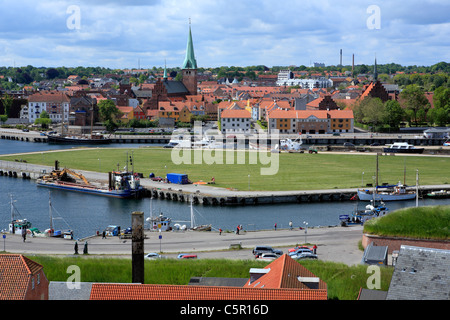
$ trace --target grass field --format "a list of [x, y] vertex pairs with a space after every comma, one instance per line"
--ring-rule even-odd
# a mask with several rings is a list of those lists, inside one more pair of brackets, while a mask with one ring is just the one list
[[[175, 259], [167, 259], [158, 261], [145, 261], [145, 268], [144, 283], [149, 284], [162, 284], [187, 285], [191, 277], [216, 277], [249, 278], [249, 268], [263, 268], [268, 262], [248, 260], [233, 260], [213, 259], [180, 261]], [[31, 259], [43, 265], [45, 274], [50, 281], [67, 281], [68, 277], [67, 268], [72, 265], [76, 265], [80, 268], [81, 276], [80, 282], [96, 282], [131, 283], [131, 259], [86, 257], [82, 256], [76, 257], [33, 256]], [[300, 263], [317, 276], [327, 283], [328, 293], [328, 298], [335, 300], [356, 300], [361, 287], [367, 289], [367, 279], [371, 275], [367, 273], [367, 266], [359, 265], [350, 267], [342, 264], [317, 260], [318, 261], [304, 261]], [[381, 290], [387, 291], [392, 277], [393, 268], [380, 268], [381, 274]]]
[[367, 221], [364, 225], [364, 232], [384, 236], [390, 236], [407, 237], [423, 239], [433, 239], [446, 240], [450, 239], [450, 205], [444, 206], [421, 207], [398, 210], [380, 218]]
[[[239, 151], [223, 153], [223, 164], [208, 164], [203, 161], [199, 164], [174, 163], [171, 149], [150, 147], [130, 149], [109, 149], [101, 148], [52, 152], [47, 152], [14, 156], [4, 156], [0, 158], [13, 161], [18, 158], [31, 163], [53, 166], [56, 159], [60, 162], [60, 166], [72, 169], [106, 172], [123, 168], [126, 164], [127, 157], [133, 156], [133, 167], [135, 172], [143, 173], [146, 178], [151, 172], [158, 176], [164, 176], [168, 173], [186, 173], [191, 181], [210, 181], [214, 176], [217, 187], [232, 188], [239, 190], [313, 190], [343, 188], [356, 188], [369, 183], [374, 183], [373, 179], [376, 169], [376, 156], [372, 154], [357, 153], [353, 154], [333, 154], [329, 153], [307, 154], [282, 153], [278, 154], [266, 154], [267, 160], [271, 157], [272, 164], [260, 164], [260, 158], [255, 159], [257, 164], [250, 164], [249, 155], [253, 157], [255, 153]], [[419, 169], [419, 181], [420, 185], [435, 184], [450, 184], [450, 158], [435, 156], [398, 156], [379, 156], [379, 183], [385, 183], [394, 184], [404, 180], [404, 173], [406, 168], [406, 185], [416, 185], [416, 169]], [[273, 175], [261, 175], [261, 168], [267, 168], [277, 166], [277, 173]], [[195, 156], [186, 153], [188, 159], [194, 162]], [[234, 162], [225, 161], [230, 154]], [[238, 162], [238, 157], [242, 157], [242, 164]]]

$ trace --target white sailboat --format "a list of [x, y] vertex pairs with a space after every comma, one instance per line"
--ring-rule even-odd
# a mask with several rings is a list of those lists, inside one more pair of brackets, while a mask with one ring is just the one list
[[211, 231], [212, 227], [212, 225], [211, 224], [203, 225], [197, 225], [195, 221], [195, 218], [193, 204], [193, 199], [191, 198], [190, 206], [191, 216], [191, 226], [190, 230], [197, 231]]
[[[62, 217], [62, 216], [55, 217], [53, 214], [53, 210], [57, 211], [53, 206], [51, 200], [51, 192], [49, 192], [49, 211], [50, 227], [44, 231], [44, 236], [55, 237], [62, 237], [65, 239], [72, 240], [73, 238], [73, 232], [69, 227], [67, 223]], [[67, 227], [67, 229], [65, 230], [55, 230], [54, 227], [54, 220], [63, 220]], [[37, 234], [39, 236], [43, 234]]]
[[384, 201], [407, 200], [411, 200], [416, 198], [417, 191], [407, 190], [406, 185], [400, 182], [396, 185], [392, 186], [378, 186], [378, 155], [377, 153], [376, 164], [376, 178], [375, 185], [372, 190], [368, 189], [361, 189], [357, 190], [357, 194], [360, 201]]

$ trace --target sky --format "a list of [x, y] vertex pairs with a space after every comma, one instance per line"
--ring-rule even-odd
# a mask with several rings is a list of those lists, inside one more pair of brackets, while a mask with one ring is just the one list
[[309, 66], [314, 62], [330, 65], [339, 65], [342, 48], [342, 65], [351, 65], [353, 53], [355, 57], [355, 65], [363, 64], [372, 65], [376, 56], [378, 64], [397, 63], [403, 65], [429, 66], [442, 61], [450, 62], [450, 0], [438, 0], [379, 1], [371, 0], [187, 0], [69, 0], [0, 0], [0, 66], [71, 67], [84, 66], [103, 67], [115, 69], [164, 67], [181, 67], [184, 60], [190, 22], [198, 67], [206, 68], [225, 66]]

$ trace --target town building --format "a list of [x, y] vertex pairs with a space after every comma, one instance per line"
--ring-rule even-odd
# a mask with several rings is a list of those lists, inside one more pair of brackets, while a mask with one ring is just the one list
[[0, 254], [0, 300], [48, 300], [49, 294], [49, 283], [43, 271], [43, 266], [20, 254]]
[[230, 133], [246, 133], [250, 132], [251, 128], [251, 114], [248, 110], [242, 109], [224, 109], [221, 114], [221, 130], [223, 134]]
[[40, 92], [32, 94], [28, 99], [28, 122], [33, 124], [35, 120], [39, 118], [41, 113], [45, 110], [48, 114], [50, 119], [54, 122], [67, 122], [69, 119], [70, 99], [67, 94], [55, 91], [50, 91], [46, 92]]
[[333, 86], [333, 81], [324, 77], [320, 77], [313, 79], [302, 79], [293, 77], [293, 73], [289, 70], [281, 70], [278, 75], [278, 78], [276, 84], [278, 86], [298, 86], [304, 89], [309, 88], [309, 89], [318, 88], [328, 88]]

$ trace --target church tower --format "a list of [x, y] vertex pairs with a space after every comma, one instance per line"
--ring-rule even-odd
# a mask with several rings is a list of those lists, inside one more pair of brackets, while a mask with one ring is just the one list
[[189, 35], [188, 39], [185, 59], [182, 68], [182, 81], [189, 93], [189, 95], [197, 95], [197, 64], [194, 53], [193, 41], [192, 40], [191, 26], [189, 24]]

